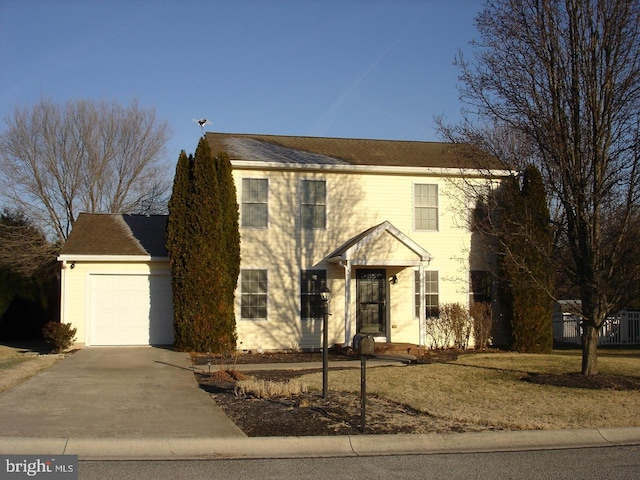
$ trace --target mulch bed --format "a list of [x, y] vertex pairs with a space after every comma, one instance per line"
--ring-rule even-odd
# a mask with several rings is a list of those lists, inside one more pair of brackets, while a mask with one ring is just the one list
[[571, 388], [592, 389], [605, 389], [626, 391], [631, 390], [640, 390], [640, 378], [606, 374], [601, 374], [590, 376], [586, 376], [577, 373], [573, 374], [530, 374], [522, 379], [525, 381], [537, 384]]
[[[270, 436], [302, 436], [375, 434], [468, 432], [496, 430], [495, 426], [462, 423], [437, 418], [426, 413], [417, 411], [408, 406], [367, 394], [366, 405], [365, 430], [361, 430], [361, 402], [358, 394], [329, 391], [325, 400], [319, 391], [286, 397], [266, 399], [236, 395], [236, 382], [246, 377], [282, 382], [310, 373], [323, 371], [317, 368], [297, 370], [261, 370], [237, 372], [232, 365], [243, 364], [276, 363], [298, 363], [322, 361], [322, 353], [282, 352], [284, 353], [241, 354], [232, 360], [202, 355], [193, 356], [193, 364], [203, 366], [195, 375], [200, 385], [246, 435], [251, 437]], [[609, 375], [599, 375], [587, 377], [577, 374], [551, 375], [529, 374], [522, 381], [561, 387], [624, 390], [640, 390], [640, 378]], [[457, 359], [457, 351], [435, 351], [417, 359], [415, 363], [449, 362]], [[359, 360], [359, 357], [347, 356], [332, 351], [329, 360]]]

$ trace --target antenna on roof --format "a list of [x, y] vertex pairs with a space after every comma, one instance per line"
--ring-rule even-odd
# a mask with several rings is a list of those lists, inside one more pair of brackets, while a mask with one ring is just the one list
[[203, 137], [204, 137], [204, 126], [206, 125], [210, 125], [213, 123], [212, 122], [205, 118], [200, 118], [202, 119], [193, 119], [193, 122], [197, 123], [200, 126]]

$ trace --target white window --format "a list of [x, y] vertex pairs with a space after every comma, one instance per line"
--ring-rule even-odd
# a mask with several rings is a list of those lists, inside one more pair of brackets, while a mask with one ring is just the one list
[[326, 229], [326, 182], [323, 180], [303, 180], [301, 184], [301, 227], [304, 229]]
[[267, 270], [253, 269], [245, 269], [241, 271], [240, 285], [241, 305], [241, 319], [267, 319], [268, 274]]
[[[426, 318], [439, 317], [439, 296], [438, 275], [438, 271], [425, 271], [425, 292], [426, 314]], [[414, 286], [415, 298], [414, 302], [415, 310], [415, 317], [420, 318], [420, 272], [415, 270], [415, 279]]]
[[268, 179], [242, 178], [242, 204], [241, 211], [242, 227], [251, 228], [267, 228], [268, 224]]
[[424, 231], [438, 231], [438, 186], [434, 184], [414, 184], [414, 222], [415, 230]]

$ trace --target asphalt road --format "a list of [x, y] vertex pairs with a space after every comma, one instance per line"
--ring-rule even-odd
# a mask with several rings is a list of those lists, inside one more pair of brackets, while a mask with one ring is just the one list
[[304, 458], [292, 459], [135, 461], [81, 461], [79, 465], [79, 478], [84, 480], [127, 479], [145, 480], [252, 479], [299, 479], [382, 480], [423, 478], [428, 479], [508, 479], [527, 480], [531, 479], [596, 480], [637, 480], [640, 476], [640, 445], [632, 446], [533, 451], [465, 454], [408, 455], [369, 457]]

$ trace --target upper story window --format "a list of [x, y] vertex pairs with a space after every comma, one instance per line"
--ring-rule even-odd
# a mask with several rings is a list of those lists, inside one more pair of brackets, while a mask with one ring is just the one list
[[438, 186], [434, 184], [414, 184], [414, 220], [415, 230], [430, 231], [438, 231]]
[[322, 180], [302, 180], [301, 185], [301, 227], [304, 229], [326, 229], [326, 181]]
[[268, 179], [242, 178], [242, 192], [241, 223], [242, 227], [257, 228], [267, 228], [268, 224]]

